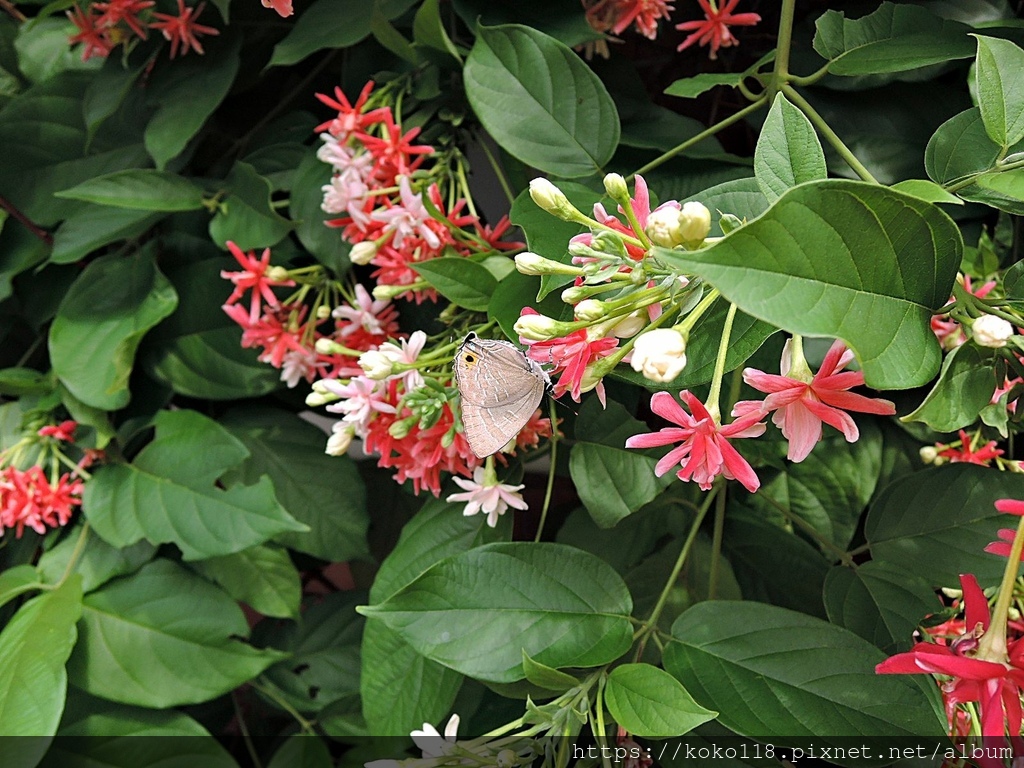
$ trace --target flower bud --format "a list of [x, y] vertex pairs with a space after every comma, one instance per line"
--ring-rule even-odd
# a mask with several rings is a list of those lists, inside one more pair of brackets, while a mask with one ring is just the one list
[[503, 749], [496, 755], [496, 765], [500, 768], [512, 768], [519, 763], [518, 755], [511, 749]]
[[321, 337], [315, 341], [315, 350], [318, 354], [325, 355], [335, 354], [339, 345], [331, 339], [326, 337]]
[[926, 464], [930, 464], [934, 463], [938, 455], [938, 450], [933, 446], [927, 445], [920, 448], [919, 453], [922, 462]]
[[390, 300], [409, 290], [408, 286], [401, 285], [379, 284], [372, 291], [373, 298], [379, 301], [384, 300]]
[[280, 266], [270, 266], [266, 273], [268, 280], [279, 283], [289, 282], [289, 275], [288, 270]]
[[600, 253], [610, 255], [616, 256], [623, 259], [628, 258], [628, 253], [621, 234], [615, 232], [601, 231], [593, 236], [592, 241], [592, 248]]
[[393, 361], [384, 354], [378, 351], [369, 351], [364, 353], [359, 357], [358, 364], [363, 370], [367, 377], [373, 380], [383, 380], [392, 374], [393, 370]]
[[604, 178], [604, 186], [607, 193], [613, 200], [622, 203], [630, 199], [628, 187], [623, 176], [617, 173], [607, 173]]
[[363, 241], [353, 245], [349, 253], [349, 259], [353, 264], [362, 265], [369, 264], [377, 254], [378, 248], [376, 243], [372, 241]]
[[531, 198], [537, 206], [563, 220], [573, 220], [579, 213], [564, 194], [555, 185], [545, 178], [540, 177], [532, 180], [529, 186]]
[[580, 302], [589, 296], [591, 291], [590, 286], [571, 286], [562, 291], [561, 296], [561, 300], [565, 303], [574, 305]]
[[643, 374], [646, 379], [661, 383], [671, 381], [681, 373], [686, 364], [685, 348], [686, 342], [682, 334], [673, 329], [656, 329], [639, 335], [634, 342], [631, 365], [634, 370]]
[[577, 267], [552, 260], [531, 252], [524, 252], [515, 256], [515, 264], [518, 271], [523, 274], [528, 275], [560, 274], [565, 275], [579, 275], [581, 270]]
[[326, 454], [332, 456], [340, 456], [346, 454], [352, 442], [354, 436], [355, 430], [353, 425], [342, 422], [336, 422], [333, 428], [333, 431], [327, 442], [325, 449]]
[[514, 324], [514, 330], [520, 337], [532, 341], [546, 341], [563, 335], [566, 324], [540, 314], [528, 314], [520, 317]]
[[680, 210], [670, 207], [659, 207], [649, 215], [645, 229], [645, 233], [654, 245], [668, 248], [672, 248], [683, 243], [680, 228]]
[[646, 309], [629, 314], [612, 328], [611, 334], [619, 338], [630, 338], [640, 332], [648, 323], [649, 319]]
[[575, 317], [579, 320], [589, 322], [595, 322], [604, 318], [607, 314], [607, 310], [604, 302], [593, 299], [585, 299], [575, 306], [574, 311]]
[[1008, 340], [1014, 336], [1014, 327], [1007, 321], [994, 315], [986, 314], [974, 320], [971, 326], [973, 340], [979, 345], [988, 348], [998, 348], [1005, 347]]
[[388, 430], [390, 436], [400, 440], [408, 436], [412, 428], [416, 421], [416, 417], [412, 417], [397, 421], [391, 424]]
[[325, 396], [324, 394], [313, 391], [308, 394], [305, 399], [305, 404], [310, 407], [320, 407], [336, 399], [337, 398]]
[[331, 310], [329, 306], [323, 305], [319, 305], [316, 310], [316, 320], [324, 320], [331, 316]]
[[710, 232], [711, 224], [711, 215], [707, 207], [698, 202], [693, 201], [684, 203], [679, 213], [679, 232], [682, 242], [686, 247], [695, 248], [701, 244]]

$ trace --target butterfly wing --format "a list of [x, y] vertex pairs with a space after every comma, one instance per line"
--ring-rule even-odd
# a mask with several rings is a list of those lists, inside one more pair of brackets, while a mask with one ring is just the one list
[[470, 337], [460, 348], [455, 361], [455, 375], [462, 402], [462, 420], [466, 437], [472, 451], [480, 458], [493, 454], [514, 438], [528, 421], [542, 400], [548, 380], [546, 374], [511, 343]]

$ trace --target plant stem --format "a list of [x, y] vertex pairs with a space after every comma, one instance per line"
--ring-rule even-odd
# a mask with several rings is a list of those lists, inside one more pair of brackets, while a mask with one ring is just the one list
[[685, 141], [646, 164], [628, 177], [627, 181], [640, 174], [646, 173], [694, 145], [714, 135], [725, 128], [745, 118], [765, 105], [768, 101], [766, 97], [761, 98], [739, 111]]
[[783, 0], [780, 12], [780, 20], [777, 38], [776, 56], [774, 62], [772, 79], [769, 85], [768, 92], [772, 98], [788, 81], [790, 77], [788, 69], [790, 53], [792, 42], [792, 31], [794, 19], [795, 0]]
[[712, 550], [708, 584], [708, 600], [714, 600], [717, 594], [719, 577], [726, 508], [726, 490], [724, 486], [716, 500], [716, 510], [713, 529]]
[[231, 692], [231, 698], [236, 719], [247, 751], [252, 761], [254, 768], [262, 768], [262, 763], [260, 760], [247, 725], [246, 725], [242, 711], [237, 699], [237, 691]]
[[708, 411], [718, 422], [721, 418], [720, 403], [720, 394], [733, 323], [737, 309], [736, 305], [731, 303], [726, 317], [717, 355], [710, 392], [706, 404]]
[[784, 84], [780, 89], [792, 103], [801, 110], [852, 169], [864, 180], [877, 184], [878, 182], [815, 109], [790, 85]]
[[479, 144], [493, 170], [510, 205], [514, 202], [516, 196], [513, 192], [498, 159], [494, 154], [485, 138], [479, 139]]
[[555, 401], [552, 397], [549, 401], [549, 416], [552, 432], [550, 440], [551, 450], [549, 460], [550, 464], [544, 500], [537, 532], [534, 541], [539, 542], [542, 536], [552, 496], [556, 468], [558, 437], [557, 417], [555, 407]]

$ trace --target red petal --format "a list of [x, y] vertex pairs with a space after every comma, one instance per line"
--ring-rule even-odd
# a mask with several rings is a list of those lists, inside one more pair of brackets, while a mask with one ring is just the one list
[[995, 506], [998, 511], [1005, 513], [1019, 515], [1024, 515], [1024, 501], [1011, 499], [1003, 499], [995, 501]]
[[960, 582], [963, 593], [963, 602], [965, 609], [966, 631], [971, 632], [979, 623], [987, 630], [990, 620], [988, 602], [974, 574], [960, 574]]

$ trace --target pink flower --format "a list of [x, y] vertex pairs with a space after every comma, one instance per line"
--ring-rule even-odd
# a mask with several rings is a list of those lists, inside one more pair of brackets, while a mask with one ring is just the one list
[[716, 60], [719, 48], [737, 45], [738, 41], [730, 31], [729, 26], [750, 26], [760, 22], [761, 18], [757, 13], [732, 13], [740, 0], [724, 0], [724, 5], [720, 8], [713, 4], [714, 0], [697, 0], [705, 15], [705, 19], [686, 22], [676, 25], [677, 30], [692, 32], [677, 49], [681, 51], [695, 44], [703, 46], [710, 44], [710, 59]]
[[336, 337], [339, 342], [351, 348], [366, 351], [384, 342], [388, 338], [395, 338], [399, 331], [397, 311], [388, 300], [375, 300], [362, 284], [355, 284], [355, 305], [343, 304], [333, 310], [332, 315], [338, 320]]
[[72, 420], [65, 420], [61, 424], [44, 426], [37, 431], [37, 434], [42, 437], [52, 437], [58, 441], [67, 442], [73, 442], [76, 429], [78, 425], [76, 421]]
[[[554, 396], [557, 398], [568, 392], [577, 403], [580, 399], [585, 375], [589, 366], [595, 361], [612, 354], [618, 345], [618, 339], [613, 337], [591, 338], [587, 329], [581, 329], [566, 336], [544, 341], [534, 341], [520, 337], [520, 343], [528, 345], [527, 356], [538, 362], [554, 365], [550, 375], [561, 374], [554, 385]], [[521, 315], [538, 315], [537, 311], [529, 307], [521, 310]], [[603, 398], [603, 382], [598, 382], [596, 386], [599, 397]]]
[[[631, 204], [641, 228], [646, 228], [651, 212], [649, 191], [645, 180], [638, 174], [635, 178], [634, 195], [631, 199]], [[602, 203], [596, 203], [593, 208], [593, 218], [599, 222], [629, 237], [637, 237], [639, 233], [635, 233], [633, 229], [615, 216], [608, 213]], [[639, 261], [645, 256], [646, 252], [643, 247], [626, 242], [626, 251], [632, 259]], [[570, 243], [581, 243], [589, 246], [593, 240], [593, 233], [585, 232], [570, 239]], [[677, 201], [671, 200], [660, 205], [656, 210], [662, 210], [668, 208], [678, 210], [682, 207]], [[587, 257], [573, 257], [573, 263], [584, 263], [591, 259]], [[625, 215], [620, 205], [619, 213]]]
[[357, 435], [362, 438], [366, 436], [369, 424], [378, 413], [394, 414], [396, 410], [395, 406], [388, 402], [388, 390], [378, 382], [362, 376], [356, 376], [351, 379], [347, 385], [334, 380], [325, 380], [321, 383], [329, 392], [343, 399], [338, 402], [326, 406], [327, 411], [344, 414], [343, 420], [354, 426]]
[[[380, 345], [377, 351], [393, 364], [406, 365], [414, 365], [425, 347], [427, 339], [426, 334], [419, 330], [412, 333], [409, 339], [401, 339], [398, 344], [387, 342]], [[416, 368], [394, 374], [393, 379], [402, 381], [406, 392], [413, 391], [424, 385], [423, 377]]]
[[186, 7], [183, 0], [178, 0], [178, 16], [156, 12], [152, 15], [160, 21], [149, 22], [150, 28], [160, 30], [165, 38], [171, 43], [170, 58], [175, 58], [180, 46], [182, 54], [187, 53], [190, 48], [201, 54], [205, 53], [198, 39], [198, 35], [218, 35], [220, 31], [211, 27], [198, 24], [196, 20], [202, 12], [205, 6], [204, 2], [194, 7]]
[[[769, 395], [764, 401], [740, 401], [733, 409], [733, 416], [741, 416], [758, 411], [763, 414], [774, 411], [773, 421], [789, 442], [788, 458], [795, 462], [803, 461], [822, 436], [822, 422], [826, 423], [841, 431], [848, 442], [855, 442], [859, 437], [859, 430], [847, 411], [887, 415], [895, 414], [895, 405], [887, 400], [869, 398], [846, 390], [864, 383], [863, 373], [842, 370], [853, 358], [853, 353], [838, 339], [828, 351], [817, 374], [809, 382], [789, 376], [768, 374], [752, 368], [744, 369], [743, 380], [754, 388]], [[783, 351], [780, 369], [792, 372], [789, 341]]]
[[143, 39], [147, 39], [147, 31], [138, 17], [139, 13], [155, 5], [154, 0], [111, 0], [107, 2], [101, 2], [93, 3], [91, 9], [102, 12], [96, 24], [110, 28], [123, 21], [130, 30]]
[[401, 203], [378, 209], [371, 214], [371, 219], [384, 223], [383, 232], [393, 235], [392, 244], [397, 249], [401, 249], [406, 237], [420, 236], [429, 247], [435, 249], [439, 247], [441, 242], [437, 235], [426, 223], [433, 219], [428, 212], [419, 193], [413, 194], [407, 177], [403, 176], [399, 180]]
[[294, 12], [292, 5], [292, 0], [262, 0], [263, 7], [272, 8], [282, 17], [286, 17], [291, 16]]
[[654, 413], [680, 426], [662, 429], [658, 432], [633, 436], [626, 441], [626, 448], [646, 448], [662, 446], [678, 442], [682, 444], [668, 452], [656, 465], [655, 474], [660, 477], [678, 463], [682, 468], [676, 473], [680, 480], [697, 482], [701, 490], [709, 490], [717, 476], [738, 480], [750, 492], [755, 492], [760, 484], [756, 474], [750, 465], [727, 441], [731, 438], [759, 437], [765, 430], [762, 412], [752, 412], [727, 425], [720, 425], [696, 396], [688, 391], [682, 391], [681, 396], [689, 408], [690, 414], [683, 410], [673, 396], [666, 392], [655, 393], [651, 400], [651, 408]]
[[271, 250], [266, 248], [258, 260], [252, 250], [247, 255], [234, 243], [229, 241], [226, 244], [231, 254], [244, 269], [239, 272], [221, 271], [220, 276], [231, 281], [236, 286], [225, 304], [230, 306], [240, 299], [248, 289], [252, 291], [249, 314], [250, 323], [255, 323], [262, 313], [261, 298], [271, 307], [278, 306], [278, 299], [271, 289], [272, 286], [290, 287], [296, 285], [291, 279], [279, 280], [268, 277], [267, 273], [270, 266]]
[[456, 477], [452, 480], [466, 492], [452, 494], [447, 497], [447, 502], [468, 502], [463, 512], [464, 516], [472, 516], [482, 511], [487, 517], [487, 524], [492, 528], [496, 526], [498, 519], [510, 507], [520, 510], [527, 510], [527, 505], [519, 492], [525, 485], [486, 484], [485, 468], [477, 467], [474, 471], [472, 480]]
[[16, 538], [22, 537], [24, 528], [28, 527], [40, 534], [45, 534], [48, 527], [59, 527], [67, 523], [76, 507], [80, 505], [84, 485], [82, 481], [67, 474], [60, 476], [55, 485], [51, 485], [41, 467], [33, 466], [24, 471], [9, 466], [0, 471], [0, 534], [6, 529], [14, 529]]

